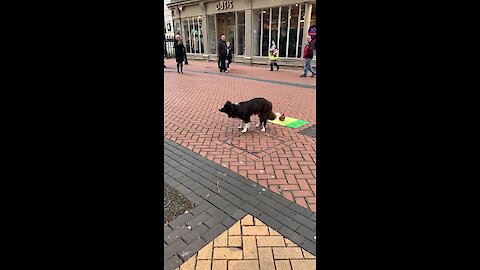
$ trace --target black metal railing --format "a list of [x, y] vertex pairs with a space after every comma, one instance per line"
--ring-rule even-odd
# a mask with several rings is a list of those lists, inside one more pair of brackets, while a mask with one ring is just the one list
[[175, 39], [173, 35], [164, 35], [164, 43], [165, 57], [167, 58], [171, 58], [175, 57], [174, 46]]

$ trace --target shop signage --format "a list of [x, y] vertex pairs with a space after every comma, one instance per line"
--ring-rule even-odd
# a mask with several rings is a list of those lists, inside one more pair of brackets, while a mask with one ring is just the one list
[[232, 9], [233, 7], [233, 1], [223, 1], [216, 4], [216, 9], [219, 10]]

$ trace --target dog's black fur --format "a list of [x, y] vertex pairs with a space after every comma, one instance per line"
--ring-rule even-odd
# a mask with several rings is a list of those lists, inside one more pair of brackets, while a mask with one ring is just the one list
[[237, 103], [239, 104], [234, 104], [229, 101], [226, 102], [223, 108], [219, 109], [219, 111], [227, 114], [229, 118], [237, 118], [243, 120], [245, 124], [249, 123], [251, 115], [258, 115], [260, 119], [260, 126], [266, 127], [267, 120], [274, 120], [276, 117], [272, 110], [272, 103], [264, 98], [255, 98], [248, 101]]

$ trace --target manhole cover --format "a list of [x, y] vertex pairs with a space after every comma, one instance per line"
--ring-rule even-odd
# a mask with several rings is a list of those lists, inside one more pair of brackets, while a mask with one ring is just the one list
[[263, 153], [267, 150], [273, 148], [278, 145], [283, 144], [286, 140], [267, 133], [259, 132], [250, 132], [250, 131], [244, 134], [240, 133], [232, 136], [221, 141], [222, 142], [243, 150], [253, 155]]
[[316, 138], [316, 125], [314, 125], [310, 127], [303, 130], [299, 132], [301, 134], [315, 138]]

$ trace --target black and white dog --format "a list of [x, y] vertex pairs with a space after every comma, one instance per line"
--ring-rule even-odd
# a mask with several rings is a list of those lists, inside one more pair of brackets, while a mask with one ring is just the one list
[[273, 113], [272, 108], [272, 103], [264, 98], [255, 98], [248, 101], [237, 103], [232, 103], [229, 101], [226, 102], [223, 108], [219, 109], [219, 111], [227, 114], [229, 118], [237, 118], [242, 120], [242, 124], [237, 128], [242, 129], [243, 127], [242, 133], [246, 132], [250, 126], [250, 117], [253, 115], [258, 115], [260, 119], [260, 123], [256, 127], [262, 126], [261, 132], [265, 132], [267, 120], [274, 120], [281, 115], [277, 113]]

